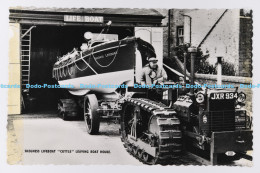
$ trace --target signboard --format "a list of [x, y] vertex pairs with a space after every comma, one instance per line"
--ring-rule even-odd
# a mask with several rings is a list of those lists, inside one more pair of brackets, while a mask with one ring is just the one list
[[103, 23], [104, 20], [102, 16], [87, 16], [71, 15], [64, 15], [64, 21], [67, 22], [79, 22], [94, 23]]

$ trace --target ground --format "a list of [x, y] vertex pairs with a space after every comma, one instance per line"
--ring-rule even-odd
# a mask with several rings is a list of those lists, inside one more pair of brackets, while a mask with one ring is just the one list
[[[142, 163], [130, 155], [123, 146], [123, 144], [120, 139], [119, 129], [120, 125], [113, 122], [108, 123], [106, 122], [102, 122], [100, 128], [100, 133], [97, 135], [89, 135], [86, 130], [84, 121], [80, 120], [64, 121], [58, 117], [53, 113], [48, 114], [9, 115], [7, 128], [8, 130], [8, 164], [59, 164], [57, 165], [65, 164], [71, 164], [75, 165], [84, 164], [99, 164], [136, 165], [142, 165]], [[187, 155], [176, 161], [176, 165], [202, 165], [193, 158]], [[246, 166], [252, 166], [252, 162], [244, 159], [235, 162], [229, 163], [229, 165]]]

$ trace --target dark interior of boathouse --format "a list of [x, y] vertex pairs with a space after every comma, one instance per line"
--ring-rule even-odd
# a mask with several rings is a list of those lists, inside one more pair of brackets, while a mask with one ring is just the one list
[[[93, 27], [71, 26], [38, 26], [32, 30], [31, 43], [31, 60], [30, 85], [45, 85], [43, 84], [53, 85], [58, 84], [56, 80], [52, 76], [52, 72], [53, 64], [57, 61], [57, 57], [60, 57], [70, 52], [76, 47], [79, 51], [82, 44], [87, 42], [84, 38], [84, 33], [88, 31], [95, 33], [100, 33], [103, 27]], [[30, 97], [33, 98], [32, 108], [33, 107], [37, 106], [37, 111], [51, 111], [57, 109], [57, 104], [58, 100], [64, 93], [61, 89], [49, 88], [30, 88]], [[118, 39], [122, 39], [128, 36], [133, 36], [133, 28], [110, 27], [109, 34], [118, 34]]]
[[[52, 69], [54, 64], [57, 60], [57, 57], [61, 57], [76, 48], [80, 49], [82, 43], [86, 43], [84, 37], [84, 33], [88, 31], [94, 33], [100, 33], [108, 21], [112, 21], [112, 24], [107, 34], [118, 34], [118, 40], [122, 39], [128, 36], [134, 36], [136, 27], [161, 27], [164, 16], [154, 9], [133, 9], [119, 8], [117, 9], [101, 8], [38, 8], [32, 7], [16, 8], [9, 8], [10, 13], [9, 18], [9, 23], [18, 25], [21, 38], [21, 43], [20, 50], [14, 50], [21, 53], [20, 59], [21, 61], [21, 71], [20, 78], [21, 90], [20, 95], [16, 98], [21, 100], [20, 109], [17, 109], [18, 114], [28, 113], [45, 113], [49, 111], [57, 111], [58, 100], [64, 95], [63, 89], [43, 88], [31, 88], [25, 93], [26, 88], [22, 88], [27, 84], [22, 83], [27, 74], [23, 76], [22, 70], [29, 68], [29, 78], [28, 80], [30, 85], [41, 85], [45, 84], [52, 85], [58, 84], [56, 80], [52, 76]], [[99, 22], [73, 21], [75, 16], [84, 17], [96, 16], [103, 19]], [[23, 48], [26, 46], [30, 46], [30, 63], [24, 65], [22, 64]], [[29, 45], [23, 43], [22, 38], [23, 33], [28, 31], [31, 35]], [[67, 21], [66, 15], [71, 17], [71, 21]], [[25, 109], [24, 104], [28, 104]]]

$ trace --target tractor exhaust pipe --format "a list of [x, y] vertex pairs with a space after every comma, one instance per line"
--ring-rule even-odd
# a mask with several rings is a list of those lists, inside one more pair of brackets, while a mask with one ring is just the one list
[[222, 85], [222, 57], [217, 57], [217, 85], [220, 86]]
[[[197, 48], [193, 47], [189, 47], [191, 48], [188, 48], [188, 51], [191, 55], [191, 70], [190, 74], [191, 82], [191, 86], [194, 86], [195, 72], [195, 59], [197, 51]], [[194, 96], [194, 87], [191, 87], [189, 95], [192, 96]]]

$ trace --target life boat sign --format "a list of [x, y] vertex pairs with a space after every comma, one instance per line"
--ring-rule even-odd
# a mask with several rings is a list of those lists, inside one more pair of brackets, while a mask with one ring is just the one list
[[103, 23], [104, 19], [102, 16], [88, 16], [72, 15], [64, 15], [64, 21], [67, 22], [79, 22], [94, 23]]

